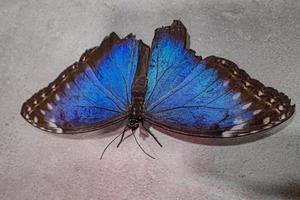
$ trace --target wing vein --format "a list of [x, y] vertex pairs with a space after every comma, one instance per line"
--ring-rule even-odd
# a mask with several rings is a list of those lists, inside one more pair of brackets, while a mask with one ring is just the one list
[[[99, 89], [98, 85], [95, 85], [95, 84], [86, 73], [87, 72], [83, 71], [84, 74], [88, 79], [98, 90], [103, 92], [104, 94], [106, 93], [102, 91], [100, 87]], [[124, 110], [110, 97], [106, 95], [106, 97], [112, 101], [120, 110], [121, 111], [126, 111]], [[123, 104], [124, 108], [125, 106], [122, 101], [120, 101], [116, 96], [116, 100], [117, 99]], [[103, 86], [103, 87], [109, 91], [108, 89]]]
[[179, 106], [170, 108], [157, 111], [153, 112], [150, 113], [158, 113], [165, 112], [173, 110], [181, 109], [185, 109], [188, 108], [186, 109], [197, 108], [202, 108], [213, 109], [220, 110], [224, 110], [224, 108], [213, 107], [200, 105], [196, 105], [192, 106]]
[[187, 75], [183, 81], [182, 79], [182, 84], [179, 84], [175, 89], [171, 91], [166, 95], [162, 97], [163, 98], [157, 100], [149, 110], [149, 112], [151, 111], [171, 96], [175, 94], [179, 91], [185, 87], [191, 82], [195, 80], [202, 72], [203, 71], [201, 71], [197, 73], [195, 77], [191, 78], [193, 79], [189, 81], [190, 82], [184, 84], [184, 83], [188, 76]]

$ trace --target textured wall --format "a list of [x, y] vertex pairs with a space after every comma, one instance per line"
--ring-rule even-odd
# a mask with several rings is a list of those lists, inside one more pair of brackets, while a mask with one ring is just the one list
[[0, 0], [0, 142], [0, 199], [131, 199], [228, 199], [232, 200], [239, 199], [300, 199], [300, 149], [299, 116], [296, 116], [290, 126], [276, 134], [255, 142], [231, 146], [212, 146], [181, 141], [155, 131], [164, 148], [159, 148], [150, 137], [140, 141], [145, 149], [156, 157], [155, 161], [143, 154], [131, 137], [117, 149], [113, 146], [109, 148], [103, 160], [99, 160], [100, 154], [113, 135], [88, 137], [59, 137], [44, 133], [33, 127], [23, 120], [19, 114], [21, 104], [35, 92], [49, 83], [67, 66], [77, 60], [84, 50], [100, 43], [104, 36], [114, 30], [122, 37], [131, 31], [150, 45], [155, 27], [169, 25], [173, 19], [181, 19], [188, 29], [191, 37], [191, 47], [204, 57], [213, 54], [233, 60], [255, 78], [286, 93], [300, 108], [300, 65], [300, 1], [295, 0], [285, 1], [237, 1], [232, 0], [220, 1], [201, 1], [197, 0], [183, 1], [137, 1], [57, 0], [49, 1], [27, 0]]

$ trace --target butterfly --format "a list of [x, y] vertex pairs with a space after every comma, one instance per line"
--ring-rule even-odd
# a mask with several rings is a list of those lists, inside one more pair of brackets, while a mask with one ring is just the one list
[[273, 88], [264, 86], [261, 82], [252, 78], [234, 63], [221, 57], [211, 56], [203, 59], [187, 47], [187, 30], [180, 20], [174, 20], [170, 26], [163, 27], [156, 29], [151, 48], [131, 34], [121, 39], [114, 32], [105, 38], [99, 46], [87, 50], [80, 59], [65, 70], [51, 83], [45, 88], [39, 91], [23, 104], [21, 114], [29, 123], [42, 130], [55, 133], [72, 134], [98, 130], [126, 120], [126, 125], [122, 134], [122, 142], [125, 131], [130, 130], [134, 131], [140, 126], [145, 128], [144, 123], [169, 131], [190, 136], [209, 137], [233, 137], [253, 134], [270, 129], [290, 119], [295, 110], [295, 105], [291, 105], [291, 100], [284, 94]]

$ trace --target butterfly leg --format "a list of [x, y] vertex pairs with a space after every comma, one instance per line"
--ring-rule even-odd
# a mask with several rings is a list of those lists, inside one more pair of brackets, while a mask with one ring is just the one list
[[128, 129], [128, 127], [126, 126], [123, 131], [122, 134], [121, 138], [117, 146], [117, 149], [123, 141], [125, 133]]
[[128, 138], [132, 136], [134, 133], [133, 131], [132, 133], [131, 133], [128, 135], [124, 137], [123, 141], [124, 141]]
[[144, 127], [144, 131], [145, 129], [154, 139], [158, 144], [160, 147], [164, 147], [162, 145], [151, 131], [146, 127], [145, 126], [143, 121], [141, 122], [143, 129]]

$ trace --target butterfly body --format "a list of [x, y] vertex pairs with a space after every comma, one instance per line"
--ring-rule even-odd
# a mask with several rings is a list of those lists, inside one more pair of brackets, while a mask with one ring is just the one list
[[203, 58], [195, 55], [195, 52], [187, 48], [187, 31], [183, 24], [176, 19], [171, 26], [158, 28], [155, 33], [151, 48], [130, 34], [121, 40], [114, 32], [105, 38], [101, 45], [85, 52], [77, 63], [72, 65], [59, 75], [57, 79], [35, 94], [23, 104], [21, 111], [22, 116], [32, 125], [49, 132], [71, 134], [97, 130], [122, 121], [127, 120], [127, 124], [124, 131], [130, 129], [134, 131], [142, 124], [147, 123], [174, 132], [181, 134], [200, 137], [233, 137], [253, 134], [267, 130], [279, 125], [291, 118], [295, 110], [295, 106], [291, 104], [290, 99], [284, 94], [253, 79], [243, 70], [234, 63], [226, 59], [214, 56]]
[[137, 129], [138, 128], [140, 123], [143, 123], [144, 101], [144, 99], [147, 87], [147, 79], [148, 67], [149, 49], [146, 45], [142, 44], [140, 46], [140, 51], [143, 52], [141, 57], [139, 59], [139, 63], [132, 86], [132, 95], [131, 103], [128, 109], [128, 122], [127, 127], [133, 131]]

